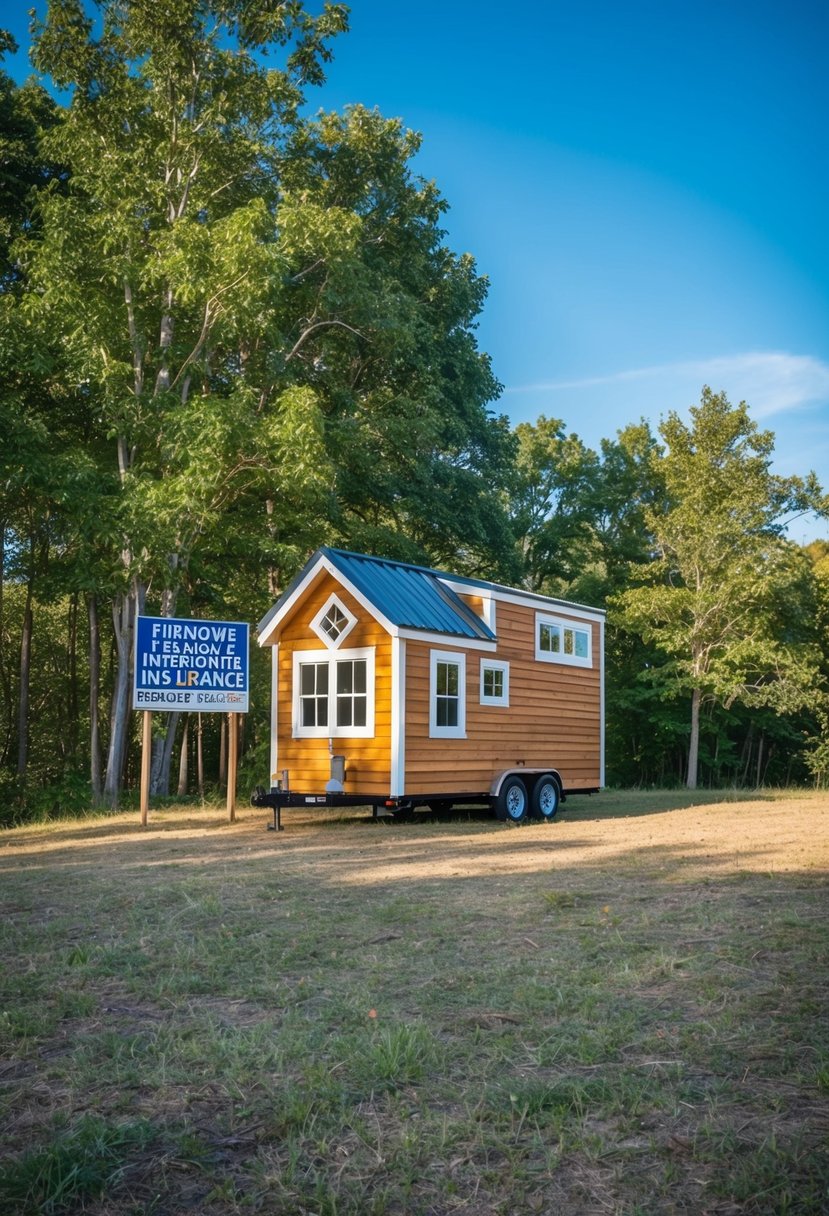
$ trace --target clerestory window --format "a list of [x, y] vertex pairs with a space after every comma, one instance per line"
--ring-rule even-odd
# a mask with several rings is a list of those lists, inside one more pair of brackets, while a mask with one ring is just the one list
[[560, 619], [538, 614], [536, 620], [536, 660], [589, 667], [592, 663], [591, 629]]

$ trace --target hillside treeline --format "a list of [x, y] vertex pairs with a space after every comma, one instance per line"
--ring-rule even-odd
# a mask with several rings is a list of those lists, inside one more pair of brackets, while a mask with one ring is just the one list
[[[686, 421], [669, 411], [656, 432], [640, 420], [591, 451], [558, 419], [515, 427], [493, 409], [500, 387], [474, 336], [487, 288], [472, 259], [449, 250], [441, 224], [446, 202], [411, 166], [420, 141], [399, 122], [361, 107], [309, 117], [308, 103], [348, 17], [337, 3], [313, 15], [298, 2], [270, 7], [177, 0], [161, 6], [103, 1], [96, 24], [75, 0], [59, 0], [35, 30], [33, 62], [70, 99], [62, 106], [34, 81], [20, 87], [0, 75], [0, 436], [0, 812], [6, 822], [117, 801], [137, 784], [137, 717], [128, 707], [134, 623], [138, 613], [256, 621], [317, 546], [324, 543], [493, 578], [608, 609], [608, 781], [617, 784], [759, 785], [826, 781], [829, 770], [829, 544], [799, 547], [786, 538], [785, 525], [804, 511], [826, 512], [827, 502], [813, 476], [782, 478], [772, 472], [773, 436], [756, 428], [747, 407], [705, 387]], [[222, 783], [225, 761], [224, 717], [154, 716], [152, 792], [196, 795]], [[267, 775], [269, 677], [256, 653], [242, 767], [253, 781]]]

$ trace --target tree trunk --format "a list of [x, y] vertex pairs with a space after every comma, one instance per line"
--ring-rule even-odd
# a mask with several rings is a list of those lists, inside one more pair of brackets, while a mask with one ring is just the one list
[[67, 714], [66, 751], [74, 759], [78, 750], [80, 713], [79, 712], [77, 654], [78, 632], [79, 598], [78, 592], [74, 591], [70, 594], [68, 617], [68, 652], [69, 684], [67, 692]]
[[131, 679], [131, 668], [135, 619], [142, 597], [140, 587], [134, 586], [129, 592], [118, 594], [113, 602], [112, 611], [117, 660], [112, 700], [108, 756], [104, 792], [105, 800], [113, 809], [117, 807], [121, 789], [129, 726]]
[[87, 604], [89, 627], [89, 701], [90, 723], [90, 775], [93, 803], [96, 807], [102, 801], [101, 756], [99, 718], [100, 672], [101, 662], [100, 639], [100, 631], [98, 615], [97, 598], [94, 593], [89, 596]]
[[692, 693], [691, 714], [691, 725], [688, 754], [688, 764], [686, 785], [688, 789], [695, 790], [697, 785], [699, 749], [700, 709], [701, 696], [699, 688], [695, 688]]
[[758, 744], [758, 750], [756, 766], [755, 784], [755, 788], [760, 788], [762, 773], [762, 767], [764, 744], [764, 733], [761, 731]]
[[[153, 737], [150, 788], [153, 795], [168, 796], [170, 791], [170, 770], [175, 739], [180, 713], [172, 712], [166, 715], [166, 725], [164, 733]], [[177, 592], [175, 588], [167, 588], [162, 591], [160, 615], [165, 618], [172, 618], [175, 614]], [[177, 554], [169, 555], [170, 568], [174, 576], [179, 564], [179, 558]]]
[[753, 722], [750, 722], [742, 752], [741, 761], [742, 769], [739, 783], [742, 788], [748, 785], [748, 776], [753, 748], [753, 743], [754, 727]]
[[184, 716], [179, 763], [179, 772], [177, 793], [179, 797], [186, 797], [188, 790], [189, 764], [188, 748], [189, 746], [189, 734], [190, 714]]
[[170, 767], [180, 712], [172, 712], [167, 715], [166, 728], [163, 735], [153, 738], [152, 745], [152, 761], [150, 789], [153, 795], [168, 796], [170, 787]]

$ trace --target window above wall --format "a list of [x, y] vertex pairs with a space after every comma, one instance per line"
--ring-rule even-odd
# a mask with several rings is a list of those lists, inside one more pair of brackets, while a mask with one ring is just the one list
[[348, 609], [336, 594], [332, 594], [310, 623], [311, 627], [323, 643], [330, 648], [337, 648], [351, 631], [357, 623], [357, 619]]
[[535, 656], [538, 661], [558, 663], [592, 668], [592, 634], [591, 627], [541, 613], [536, 613], [536, 651]]
[[461, 653], [434, 650], [430, 651], [430, 722], [429, 733], [431, 738], [466, 738], [466, 700], [465, 677], [466, 656]]
[[509, 663], [482, 657], [480, 671], [480, 704], [485, 705], [505, 707], [509, 707]]
[[317, 650], [293, 652], [293, 738], [374, 737], [374, 716], [375, 652], [373, 647], [342, 650], [333, 653]]

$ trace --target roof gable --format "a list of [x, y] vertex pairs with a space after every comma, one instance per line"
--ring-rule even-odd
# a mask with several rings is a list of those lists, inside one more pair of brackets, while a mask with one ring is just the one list
[[301, 599], [306, 589], [322, 570], [326, 570], [351, 591], [391, 634], [396, 634], [401, 629], [443, 634], [449, 637], [481, 642], [495, 642], [495, 636], [486, 624], [442, 579], [446, 577], [433, 570], [404, 563], [323, 547], [317, 551], [258, 625], [259, 640], [262, 645]]

